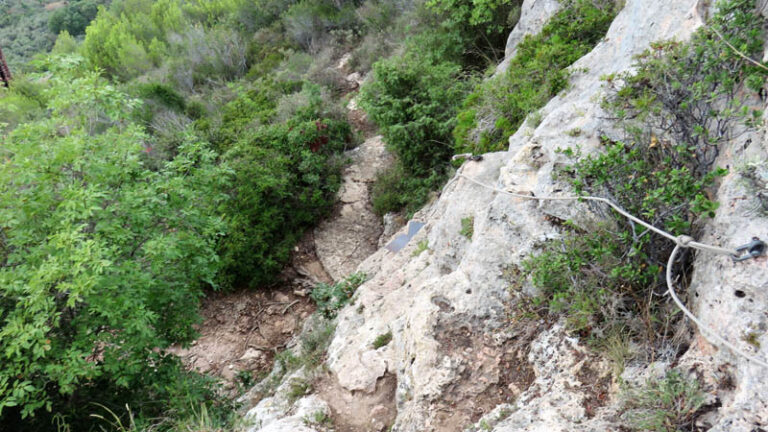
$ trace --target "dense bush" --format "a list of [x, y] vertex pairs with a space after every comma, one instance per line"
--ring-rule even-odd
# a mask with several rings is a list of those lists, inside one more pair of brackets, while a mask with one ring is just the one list
[[45, 2], [41, 0], [5, 0], [3, 4], [3, 12], [0, 16], [0, 41], [2, 41], [2, 48], [5, 58], [12, 70], [18, 72], [18, 69], [23, 67], [35, 54], [48, 51], [53, 45], [56, 35], [50, 32], [48, 25], [48, 20], [51, 12], [44, 8]]
[[57, 10], [51, 15], [49, 22], [49, 26], [52, 33], [58, 35], [61, 31], [66, 31], [71, 35], [76, 36], [84, 34], [86, 28], [97, 15], [99, 5], [104, 3], [104, 1], [90, 0], [80, 0], [68, 4], [64, 7]]
[[[502, 59], [507, 38], [510, 32], [516, 24], [519, 17], [522, 0], [428, 0], [426, 5], [439, 14], [441, 27], [454, 31], [461, 35], [465, 51], [465, 55], [470, 62], [478, 62], [482, 66], [487, 66], [487, 63], [497, 63]], [[484, 65], [482, 60], [487, 60]]]
[[469, 152], [480, 153], [505, 149], [507, 138], [515, 132], [529, 114], [545, 105], [549, 100], [567, 87], [570, 73], [567, 67], [589, 52], [604, 35], [613, 19], [614, 11], [612, 2], [596, 3], [591, 0], [569, 0], [557, 14], [547, 23], [539, 34], [527, 37], [518, 45], [516, 55], [511, 59], [507, 71], [494, 78], [484, 82], [466, 99], [463, 109], [458, 116], [458, 123], [454, 132], [458, 152]]
[[447, 179], [447, 174], [435, 171], [427, 177], [417, 177], [410, 174], [398, 163], [378, 175], [371, 192], [374, 211], [380, 215], [390, 212], [404, 211], [408, 216], [412, 215], [428, 202], [430, 197]]
[[[220, 267], [214, 247], [225, 226], [215, 210], [225, 197], [218, 192], [223, 189], [228, 173], [215, 165], [215, 154], [192, 136], [187, 137], [177, 156], [155, 172], [144, 167], [148, 137], [140, 127], [130, 123], [131, 110], [137, 103], [82, 66], [84, 62], [72, 57], [49, 63], [45, 104], [50, 116], [19, 126], [3, 139], [0, 173], [0, 217], [4, 222], [0, 234], [0, 350], [5, 354], [0, 375], [0, 408], [5, 426], [34, 415], [38, 416], [18, 426], [20, 430], [45, 419], [51, 411], [74, 423], [87, 420], [89, 403], [97, 401], [115, 408], [128, 401], [159, 399], [181, 404], [205, 402], [174, 400], [174, 385], [184, 386], [177, 360], [163, 352], [172, 343], [189, 341], [194, 335], [192, 325], [199, 319], [196, 312], [203, 285], [213, 283]], [[147, 407], [149, 415], [164, 411], [164, 406]]]
[[288, 259], [290, 251], [305, 229], [313, 225], [332, 208], [340, 180], [341, 159], [333, 157], [349, 142], [350, 132], [348, 124], [329, 120], [308, 120], [297, 119], [286, 123], [259, 127], [236, 143], [223, 157], [235, 174], [235, 181], [228, 192], [231, 198], [225, 210], [228, 226], [228, 234], [220, 245], [222, 260], [228, 284], [256, 286], [271, 282]]
[[761, 116], [761, 112], [750, 108], [741, 91], [758, 92], [765, 84], [767, 74], [765, 70], [748, 61], [726, 45], [715, 32], [719, 32], [733, 46], [752, 58], [759, 58], [763, 51], [764, 20], [754, 11], [754, 0], [732, 0], [720, 4], [719, 10], [707, 27], [696, 32], [689, 43], [666, 41], [653, 44], [652, 48], [638, 57], [638, 73], [604, 77], [611, 95], [604, 103], [623, 122], [632, 138], [651, 144], [662, 160], [668, 160], [671, 166], [686, 169], [699, 178], [712, 168], [719, 153], [719, 145], [732, 137], [734, 125], [741, 121], [749, 123]]
[[386, 142], [395, 152], [406, 170], [415, 176], [424, 177], [442, 168], [452, 155], [451, 132], [454, 125], [456, 100], [462, 99], [463, 89], [460, 80], [461, 69], [458, 65], [450, 62], [433, 63], [415, 53], [409, 53], [403, 56], [396, 57], [374, 64], [374, 81], [362, 89], [361, 104], [373, 121], [380, 127]]

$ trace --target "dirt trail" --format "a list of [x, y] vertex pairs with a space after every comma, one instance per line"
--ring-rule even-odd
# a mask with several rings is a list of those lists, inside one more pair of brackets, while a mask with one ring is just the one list
[[[293, 251], [291, 261], [281, 275], [278, 287], [268, 290], [254, 290], [246, 289], [224, 294], [215, 294], [205, 299], [201, 310], [203, 321], [198, 330], [201, 335], [189, 348], [183, 349], [177, 347], [170, 351], [179, 355], [188, 367], [223, 379], [226, 387], [234, 394], [238, 389], [238, 384], [248, 385], [271, 370], [275, 355], [301, 330], [302, 323], [316, 309], [308, 295], [318, 282], [330, 283], [343, 278], [354, 271], [358, 264], [378, 249], [378, 243], [383, 231], [382, 219], [373, 212], [370, 200], [370, 188], [378, 172], [393, 162], [392, 156], [388, 153], [380, 136], [372, 136], [373, 127], [368, 123], [363, 112], [352, 103], [348, 112], [349, 120], [355, 130], [367, 139], [362, 144], [346, 153], [351, 162], [344, 170], [341, 189], [334, 213], [313, 230], [309, 230]], [[360, 85], [360, 74], [350, 74], [348, 80], [353, 89]]]
[[203, 321], [199, 327], [200, 337], [187, 349], [175, 348], [170, 351], [180, 356], [188, 367], [223, 379], [225, 386], [229, 391], [236, 392], [239, 384], [248, 385], [271, 369], [275, 355], [301, 330], [302, 323], [316, 308], [308, 295], [312, 286], [319, 282], [331, 282], [314, 252], [314, 238], [310, 231], [294, 250], [291, 264], [284, 271], [278, 288], [267, 290], [244, 289], [229, 293], [216, 293], [207, 297], [203, 302], [201, 310]]

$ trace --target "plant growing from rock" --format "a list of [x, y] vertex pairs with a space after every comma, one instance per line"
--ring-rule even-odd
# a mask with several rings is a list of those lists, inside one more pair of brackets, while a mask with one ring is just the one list
[[[518, 45], [517, 54], [512, 58], [507, 71], [492, 79], [482, 82], [465, 100], [463, 110], [457, 115], [457, 124], [453, 132], [456, 142], [456, 153], [470, 152], [479, 153], [505, 149], [507, 139], [518, 129], [527, 116], [545, 105], [549, 100], [567, 87], [570, 73], [566, 68], [590, 51], [606, 32], [616, 13], [611, 2], [594, 2], [590, 0], [568, 0], [563, 7], [544, 27], [538, 35], [528, 36]], [[532, 118], [531, 125], [537, 126], [536, 118]]]
[[319, 283], [313, 290], [310, 296], [316, 303], [320, 314], [329, 319], [334, 318], [342, 307], [349, 303], [356, 289], [366, 281], [367, 277], [364, 273], [353, 273], [344, 280], [333, 284]]
[[389, 344], [392, 340], [393, 335], [391, 330], [386, 333], [380, 335], [376, 337], [372, 344], [375, 350], [385, 346]]
[[474, 216], [469, 216], [461, 219], [461, 228], [459, 234], [465, 237], [471, 241], [474, 231]]
[[[578, 160], [561, 171], [578, 193], [607, 197], [635, 215], [676, 235], [686, 234], [695, 236], [701, 219], [713, 216], [718, 204], [709, 199], [711, 189], [726, 171], [713, 166], [720, 146], [730, 135], [735, 124], [744, 120], [749, 126], [757, 114], [747, 109], [736, 110], [738, 92], [754, 90], [757, 77], [765, 78], [767, 73], [734, 53], [711, 29], [716, 27], [724, 38], [750, 56], [762, 53], [762, 19], [754, 12], [754, 1], [733, 0], [723, 4], [709, 26], [699, 30], [688, 43], [667, 42], [656, 44], [638, 59], [633, 73], [606, 78], [610, 92], [605, 105], [616, 113], [626, 129], [628, 140], [623, 142], [603, 138], [604, 153], [582, 157], [572, 149], [563, 151]], [[564, 314], [571, 329], [603, 346], [599, 341], [615, 328], [623, 328], [651, 352], [667, 347], [665, 352], [674, 354], [677, 350], [667, 338], [674, 321], [661, 294], [667, 289], [662, 272], [673, 244], [657, 235], [628, 223], [625, 218], [610, 211], [603, 213], [614, 221], [590, 233], [567, 224], [562, 242], [545, 245], [543, 253], [522, 265], [542, 294], [540, 300], [552, 312]]]
[[706, 403], [706, 398], [697, 381], [685, 377], [679, 372], [672, 370], [662, 379], [648, 381], [643, 387], [625, 391], [624, 395], [626, 412], [623, 417], [627, 420], [629, 426], [633, 431], [675, 432], [685, 430], [692, 430], [697, 415]]

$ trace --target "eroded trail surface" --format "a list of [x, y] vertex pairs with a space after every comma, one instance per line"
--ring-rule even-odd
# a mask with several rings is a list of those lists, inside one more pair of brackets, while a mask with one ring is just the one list
[[280, 284], [275, 288], [263, 290], [242, 289], [231, 293], [214, 294], [204, 300], [202, 310], [203, 322], [199, 328], [201, 335], [188, 349], [176, 348], [172, 351], [181, 357], [188, 367], [223, 379], [229, 390], [236, 391], [238, 383], [248, 385], [271, 370], [275, 355], [301, 330], [302, 323], [316, 309], [309, 297], [312, 288], [319, 282], [329, 283], [342, 279], [352, 272], [364, 259], [377, 250], [384, 229], [381, 218], [374, 213], [371, 203], [370, 188], [378, 172], [388, 167], [393, 161], [380, 136], [371, 136], [371, 128], [362, 112], [352, 105], [349, 111], [350, 124], [366, 138], [362, 144], [346, 153], [350, 161], [343, 174], [342, 184], [334, 212], [315, 229], [307, 232], [302, 240], [294, 249], [290, 263], [283, 272]]
[[281, 350], [301, 328], [302, 323], [316, 309], [309, 296], [311, 287], [320, 282], [332, 282], [314, 253], [314, 238], [310, 231], [294, 250], [291, 264], [280, 277], [283, 281], [277, 288], [266, 290], [243, 289], [229, 293], [216, 293], [207, 297], [203, 302], [201, 310], [203, 321], [198, 329], [201, 335], [188, 349], [175, 348], [172, 352], [180, 356], [187, 366], [200, 372], [222, 378], [227, 389], [236, 392], [239, 384], [248, 385], [272, 368], [275, 354]]

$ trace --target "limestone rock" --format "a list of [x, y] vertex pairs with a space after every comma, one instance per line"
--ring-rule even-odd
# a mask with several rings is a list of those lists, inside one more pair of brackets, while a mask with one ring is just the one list
[[344, 172], [343, 182], [338, 195], [339, 202], [336, 215], [323, 221], [314, 231], [315, 247], [319, 259], [330, 276], [335, 280], [339, 280], [354, 272], [359, 264], [378, 249], [378, 241], [383, 229], [380, 218], [374, 213], [370, 201], [370, 185], [375, 180], [377, 173], [389, 166], [393, 160], [386, 148], [381, 136], [376, 136], [366, 140], [363, 144], [345, 154], [352, 160]]
[[509, 63], [514, 56], [516, 52], [517, 45], [522, 41], [525, 36], [539, 33], [549, 20], [553, 16], [561, 9], [561, 3], [557, 0], [524, 0], [521, 9], [521, 15], [517, 24], [508, 37], [505, 50], [505, 59], [497, 68], [496, 74], [502, 73], [508, 69]]

